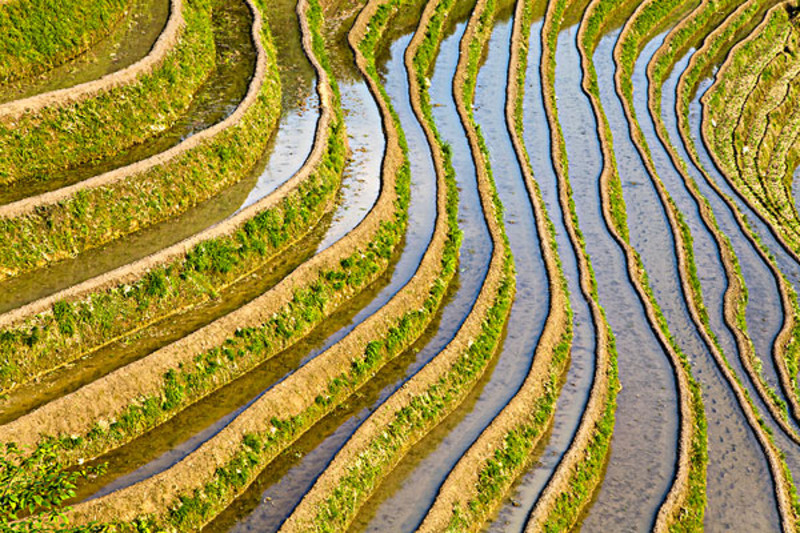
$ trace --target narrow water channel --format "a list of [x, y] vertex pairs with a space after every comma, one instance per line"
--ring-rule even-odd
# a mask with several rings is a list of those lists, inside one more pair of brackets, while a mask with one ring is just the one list
[[[681, 348], [690, 359], [693, 375], [701, 382], [708, 426], [709, 448], [707, 522], [712, 529], [739, 522], [751, 530], [767, 530], [779, 526], [768, 466], [756, 439], [739, 408], [735, 397], [719, 371], [691, 319], [680, 283], [675, 246], [675, 241], [653, 183], [631, 139], [629, 128], [616, 92], [605, 90], [606, 85], [613, 87], [613, 68], [600, 70], [599, 84], [604, 106], [615, 135], [615, 150], [619, 164], [628, 211], [632, 242], [642, 256], [658, 301]], [[663, 146], [659, 142], [647, 108], [647, 93], [646, 66], [667, 33], [663, 33], [645, 46], [637, 62], [633, 79], [636, 115], [644, 133], [658, 173], [675, 201], [692, 233], [695, 259], [697, 263], [706, 306], [715, 310], [712, 324], [723, 328], [721, 311], [726, 283], [718, 248], [712, 236], [701, 220], [697, 205], [689, 195]], [[611, 37], [602, 40], [595, 56], [597, 65], [611, 64], [614, 41]], [[640, 185], [634, 186], [627, 177], [631, 175], [631, 162], [639, 173]], [[649, 195], [651, 204], [645, 212], [639, 209]], [[746, 502], [746, 513], [732, 504]], [[726, 347], [728, 353], [735, 348], [731, 338]], [[667, 269], [657, 270], [659, 264], [667, 264]]]
[[610, 526], [624, 524], [625, 531], [642, 531], [651, 528], [656, 513], [671, 484], [675, 468], [678, 427], [677, 399], [673, 371], [647, 320], [642, 305], [629, 280], [622, 251], [609, 233], [601, 211], [599, 178], [602, 162], [594, 115], [587, 98], [581, 89], [581, 64], [576, 42], [577, 26], [572, 26], [559, 34], [556, 56], [556, 88], [559, 116], [565, 136], [573, 194], [580, 224], [595, 271], [600, 299], [616, 338], [620, 382], [623, 388], [617, 398], [616, 423], [607, 470], [595, 503], [583, 526], [588, 531], [606, 531]]
[[570, 292], [570, 301], [574, 317], [573, 321], [574, 335], [569, 368], [556, 408], [553, 424], [537, 462], [517, 483], [488, 529], [492, 533], [523, 531], [528, 514], [568, 448], [580, 422], [592, 384], [595, 367], [594, 358], [596, 339], [589, 308], [581, 293], [576, 258], [565, 227], [559, 204], [557, 181], [551, 158], [549, 130], [543, 102], [540, 72], [542, 19], [532, 24], [528, 47], [528, 60], [524, 101], [524, 138], [534, 171], [534, 175], [555, 228], [560, 257]]
[[[365, 529], [372, 531], [410, 531], [420, 523], [443, 481], [466, 450], [517, 391], [528, 372], [534, 351], [549, 308], [547, 279], [539, 247], [533, 212], [505, 123], [503, 94], [507, 77], [511, 32], [513, 24], [507, 9], [498, 15], [488, 46], [487, 58], [478, 76], [474, 109], [476, 120], [485, 136], [499, 194], [505, 210], [505, 222], [511, 248], [517, 264], [517, 291], [507, 326], [507, 333], [495, 366], [476, 390], [475, 404], [460, 410], [443, 422], [445, 430], [436, 431], [415, 446], [405, 464], [413, 463], [415, 467], [393, 474], [391, 484], [396, 490], [374, 511], [374, 518]], [[447, 54], [457, 55], [458, 42], [452, 36], [442, 44], [439, 61], [430, 88], [433, 103], [454, 109], [450, 84], [436, 77], [443, 74], [446, 80], [452, 80], [453, 70], [457, 61], [456, 56], [443, 64]], [[470, 157], [465, 140], [456, 146], [450, 129], [435, 115], [441, 132], [454, 149], [454, 158]]]

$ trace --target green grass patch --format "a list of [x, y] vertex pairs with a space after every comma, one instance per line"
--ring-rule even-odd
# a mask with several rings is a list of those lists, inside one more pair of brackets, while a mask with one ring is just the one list
[[141, 143], [167, 129], [182, 115], [215, 67], [214, 31], [222, 31], [223, 22], [212, 23], [214, 0], [185, 0], [183, 4], [184, 25], [175, 47], [168, 52], [162, 64], [132, 83], [116, 87], [68, 105], [46, 107], [35, 113], [27, 113], [12, 121], [0, 121], [0, 185], [29, 180], [48, 181], [61, 171], [108, 158], [127, 148]]
[[83, 0], [9, 0], [0, 5], [0, 26], [3, 30], [0, 34], [0, 84], [32, 76], [53, 68], [82, 53], [95, 43], [107, 35], [124, 16], [132, 4], [131, 0], [94, 0], [90, 2]]

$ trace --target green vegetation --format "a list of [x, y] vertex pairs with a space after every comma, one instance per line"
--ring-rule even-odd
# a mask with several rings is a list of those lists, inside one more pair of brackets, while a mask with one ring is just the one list
[[[472, 387], [496, 352], [514, 293], [513, 261], [502, 226], [502, 209], [488, 165], [488, 153], [485, 145], [479, 136], [480, 151], [479, 164], [483, 164], [491, 184], [495, 218], [503, 237], [501, 279], [496, 282], [496, 289], [492, 288], [492, 305], [487, 311], [480, 330], [463, 352], [455, 352], [452, 364], [447, 366], [438, 377], [432, 376], [433, 383], [414, 393], [404, 406], [392, 414], [389, 424], [370, 435], [360, 439], [356, 445], [360, 451], [356, 463], [343, 465], [345, 472], [336, 482], [336, 486], [323, 488], [322, 500], [309, 509], [308, 523], [294, 524], [290, 526], [323, 531], [343, 528], [353, 519], [357, 510], [406, 451], [457, 406]], [[453, 0], [445, 0], [436, 4], [422, 41], [413, 58], [414, 71], [418, 87], [427, 87], [426, 78], [432, 67], [444, 25], [454, 4]], [[421, 106], [425, 122], [438, 140], [434, 149], [442, 150], [450, 186], [454, 187], [449, 148], [444, 145], [432, 119], [430, 99], [426, 91], [421, 91]], [[464, 101], [470, 101], [482, 47], [471, 46]], [[493, 0], [489, 0], [476, 33], [486, 39], [492, 20]], [[381, 5], [374, 20], [382, 20], [381, 10], [395, 9], [396, 2]], [[456, 249], [449, 249], [444, 260], [455, 264], [449, 258], [455, 255]], [[436, 301], [430, 297], [425, 307]], [[302, 522], [307, 519], [302, 515], [296, 520]], [[452, 229], [457, 220], [451, 219], [450, 224]], [[364, 362], [370, 361], [369, 349]], [[410, 382], [408, 391], [416, 390]], [[471, 126], [475, 127], [474, 119], [470, 116]], [[440, 298], [432, 290], [431, 297]], [[464, 337], [464, 329], [457, 336]]]
[[[551, 275], [551, 283], [556, 283], [563, 296], [563, 317], [557, 326], [562, 332], [559, 342], [552, 349], [552, 356], [543, 385], [544, 393], [530, 405], [528, 414], [503, 435], [502, 444], [487, 461], [483, 462], [478, 473], [478, 481], [464, 508], [457, 504], [454, 508], [448, 526], [449, 531], [464, 531], [477, 529], [500, 503], [514, 480], [531, 464], [535, 448], [552, 418], [561, 388], [563, 374], [568, 363], [573, 337], [572, 321], [573, 316], [569, 300], [569, 292], [558, 252], [555, 229], [548, 215], [537, 183], [533, 182], [533, 201], [540, 205], [548, 232], [548, 245], [555, 257], [557, 272]], [[515, 72], [510, 75], [516, 76], [516, 98], [514, 102], [514, 128], [518, 139], [522, 139], [524, 125], [522, 107], [527, 67], [527, 55], [533, 12], [534, 1], [524, 0], [519, 3], [521, 11], [519, 57]], [[518, 154], [532, 176], [533, 172], [525, 145], [520, 143], [522, 154]], [[488, 34], [482, 36], [485, 40]]]
[[266, 23], [261, 36], [266, 52], [266, 74], [257, 96], [238, 122], [186, 151], [131, 177], [102, 187], [83, 190], [57, 203], [39, 207], [34, 212], [0, 220], [0, 280], [80, 253], [174, 216], [207, 199], [246, 176], [261, 155], [280, 114], [280, 83], [274, 50]]
[[[780, 486], [779, 490], [787, 492], [793, 508], [788, 511], [796, 517], [798, 509], [797, 497], [791, 474], [782, 458], [782, 454], [775, 447], [771, 431], [759, 414], [741, 380], [732, 369], [716, 337], [711, 330], [708, 318], [708, 312], [703, 304], [699, 280], [692, 252], [694, 248], [687, 246], [690, 280], [693, 291], [692, 297], [696, 303], [703, 324], [710, 337], [715, 348], [729, 374], [735, 382], [752, 412], [756, 422], [764, 431], [764, 437], [772, 448], [771, 452], [779, 455], [781, 472], [775, 475], [782, 478], [775, 482]], [[686, 135], [686, 113], [688, 109], [688, 94], [685, 90], [687, 81], [694, 79], [693, 84], [699, 82], [701, 71], [705, 69], [703, 63], [709, 60], [730, 44], [729, 39], [737, 34], [737, 27], [752, 21], [753, 14], [761, 8], [753, 2], [725, 23], [717, 32], [716, 38], [710, 41], [709, 49], [704, 48], [703, 53], [697, 55], [689, 69], [682, 76], [678, 102], [678, 113], [681, 123], [682, 134]], [[737, 279], [742, 287], [742, 295], [737, 303], [736, 316], [738, 328], [746, 336], [746, 325], [744, 317], [747, 295], [739, 266], [728, 239], [723, 238], [720, 246], [729, 250], [734, 262]], [[705, 171], [700, 163], [693, 143], [686, 142], [696, 164], [705, 175]], [[785, 406], [774, 391], [769, 390], [768, 399], [780, 408]], [[665, 72], [673, 62], [662, 59], [655, 65], [659, 72]], [[684, 241], [691, 243], [691, 237], [685, 223], [681, 218], [680, 222]], [[741, 224], [744, 219], [730, 200], [726, 198], [727, 204], [733, 208]], [[687, 41], [693, 36], [684, 32], [679, 36]], [[757, 239], [746, 223], [743, 229]], [[679, 43], [674, 43], [671, 48], [680, 50]], [[755, 379], [763, 380], [757, 365], [758, 374]], [[698, 28], [702, 26], [695, 23], [688, 26]], [[712, 214], [713, 227], [718, 230]], [[690, 190], [695, 187], [694, 182], [690, 182]], [[701, 13], [698, 18], [709, 15]], [[706, 173], [705, 178], [713, 184]], [[717, 189], [721, 196], [726, 197]]]
[[[325, 155], [314, 173], [301, 187], [297, 196], [291, 196], [278, 208], [262, 212], [228, 240], [210, 241], [215, 244], [204, 243], [187, 255], [183, 268], [192, 274], [181, 277], [168, 267], [161, 271], [154, 271], [135, 288], [116, 288], [111, 294], [127, 293], [128, 300], [146, 304], [149, 298], [166, 298], [175, 288], [170, 284], [189, 280], [203, 274], [225, 273], [227, 266], [236, 266], [242, 258], [253, 260], [247, 255], [263, 253], [268, 246], [286, 238], [291, 228], [309, 223], [303, 221], [304, 215], [326, 186], [335, 190], [344, 165], [346, 149], [342, 116], [336, 83], [332, 80], [334, 118], [331, 123]], [[106, 425], [100, 423], [85, 437], [68, 437], [56, 440], [44, 440], [33, 452], [32, 459], [23, 459], [30, 454], [18, 454], [22, 459], [16, 459], [26, 472], [38, 457], [43, 457], [52, 464], [53, 477], [66, 480], [58, 486], [66, 486], [61, 498], [51, 503], [56, 519], [62, 517], [67, 510], [58, 507], [64, 499], [70, 497], [75, 474], [64, 472], [64, 459], [81, 447], [86, 451], [93, 445], [100, 449], [99, 437], [122, 438], [125, 431], [134, 432], [142, 430], [142, 425], [164, 417], [164, 412], [173, 409], [193, 391], [210, 381], [203, 382], [203, 378], [214, 378], [214, 371], [220, 370], [219, 361], [212, 361], [210, 357], [198, 358], [198, 372], [193, 376], [184, 374], [191, 383], [187, 388], [177, 381], [182, 377], [173, 371], [165, 376], [165, 389], [162, 398], [143, 399], [141, 409], [133, 408], [117, 422]], [[67, 332], [86, 325], [67, 304], [56, 304], [53, 315], [56, 322], [51, 328]], [[313, 36], [313, 48], [324, 69], [329, 69], [324, 44], [320, 35], [321, 11], [316, 3], [309, 14]], [[121, 530], [150, 531], [148, 518], [132, 524], [114, 524], [96, 525], [91, 523], [66, 529], [70, 531]], [[22, 488], [11, 493], [19, 499], [28, 497]], [[343, 284], [342, 279], [330, 272], [331, 283]], [[240, 331], [238, 339], [254, 337], [248, 332]], [[78, 470], [81, 476], [94, 474], [98, 471]], [[226, 476], [226, 483], [236, 483], [237, 476]], [[219, 510], [231, 500], [219, 500]], [[252, 445], [252, 439], [246, 438], [245, 442]], [[202, 368], [201, 361], [209, 363]], [[310, 307], [314, 302], [306, 301]], [[285, 323], [276, 321], [279, 326]]]
[[[689, 68], [683, 73], [678, 89], [677, 111], [680, 131], [695, 165], [700, 168], [706, 180], [714, 187], [714, 183], [701, 163], [696, 147], [689, 132], [688, 113], [691, 97], [702, 78], [703, 73], [708, 71], [709, 66], [730, 46], [730, 41], [744, 27], [753, 22], [753, 17], [764, 6], [749, 5], [716, 31], [715, 39], [710, 41], [695, 55]], [[783, 459], [781, 451], [776, 451], [780, 459], [780, 475], [784, 479], [776, 481], [788, 494], [791, 507], [790, 511], [795, 521], [800, 509], [796, 488], [792, 479], [792, 475]], [[758, 424], [764, 431], [771, 446], [775, 446], [770, 429], [756, 410], [746, 388], [743, 395], [754, 413]], [[757, 234], [750, 228], [734, 203], [715, 186], [717, 193], [723, 197], [736, 214], [740, 224], [744, 224], [744, 229], [757, 241]], [[774, 262], [769, 252], [762, 244], [764, 252]], [[733, 372], [726, 358], [725, 364], [729, 371]], [[738, 386], [743, 387], [740, 378], [736, 376]], [[796, 348], [791, 347], [789, 353], [796, 353]], [[792, 306], [797, 305], [794, 297]], [[692, 277], [696, 278], [696, 270]]]
[[110, 32], [131, 5], [131, 0], [95, 0], [88, 2], [81, 0], [9, 0], [0, 5], [0, 28], [4, 29], [0, 37], [0, 84], [35, 75], [52, 68], [82, 53]]
[[168, 53], [161, 64], [132, 83], [110, 88], [82, 100], [64, 105], [48, 106], [39, 111], [0, 121], [0, 185], [29, 180], [44, 181], [51, 180], [61, 171], [108, 158], [127, 148], [141, 143], [167, 129], [182, 115], [215, 67], [214, 31], [220, 31], [225, 25], [220, 21], [212, 23], [214, 0], [185, 0], [183, 10], [185, 24], [175, 45]]
[[[741, 165], [742, 157], [746, 156], [750, 149], [742, 138], [742, 130], [736, 127], [741, 120], [746, 120], [753, 108], [751, 102], [758, 103], [767, 94], [769, 87], [781, 76], [782, 68], [768, 68], [773, 58], [793, 60], [783, 52], [792, 47], [791, 41], [797, 38], [795, 27], [789, 23], [789, 13], [784, 9], [777, 8], [770, 11], [766, 21], [759, 27], [757, 36], [736, 49], [733, 53], [719, 79], [704, 98], [707, 116], [704, 122], [718, 124], [709, 133], [710, 148], [725, 177], [739, 194], [744, 197], [757, 213], [764, 218], [796, 255], [800, 249], [800, 231], [793, 202], [772, 198], [770, 185], [760, 180], [758, 172], [745, 172]], [[725, 47], [729, 40], [737, 35], [738, 30], [764, 9], [760, 2], [754, 2], [745, 12], [741, 13], [736, 23], [727, 27], [725, 33], [719, 36], [719, 43], [708, 51], [714, 56], [718, 49]], [[696, 80], [705, 70], [696, 69], [693, 74], [687, 75], [686, 84], [692, 86], [696, 84]], [[684, 100], [690, 99], [692, 94], [684, 94]], [[741, 83], [749, 83], [747, 87], [741, 87]], [[685, 106], [689, 103], [685, 101], [678, 104]], [[755, 72], [756, 62], [759, 66]]]
[[[335, 139], [314, 173], [274, 207], [261, 212], [232, 234], [199, 243], [183, 257], [150, 271], [141, 280], [93, 293], [76, 302], [56, 302], [51, 313], [43, 313], [0, 333], [0, 388], [8, 388], [82, 356], [145, 325], [213, 298], [217, 292], [243, 278], [308, 231], [328, 209], [337, 189], [345, 158], [344, 133], [340, 122], [333, 122], [330, 134]], [[114, 218], [121, 211], [127, 213], [127, 227], [140, 227], [143, 211], [135, 205], [143, 200], [155, 215], [189, 203], [185, 195], [192, 192], [205, 194], [245, 175], [258, 158], [278, 115], [280, 96], [274, 52], [268, 33], [264, 33], [270, 73], [257, 101], [247, 112], [243, 122], [171, 165], [158, 167], [148, 174], [150, 185], [167, 189], [141, 189], [134, 183], [85, 192], [59, 205], [72, 210], [71, 217], [76, 229], [74, 236], [62, 229], [63, 244], [91, 238], [88, 225], [93, 225], [97, 231], [109, 231], [124, 221]], [[60, 215], [42, 210], [27, 219], [37, 219], [37, 225], [52, 226]], [[109, 200], [120, 188], [130, 192], [128, 197]], [[25, 242], [45, 240], [29, 234]], [[2, 221], [0, 225], [12, 226], [14, 221]], [[42, 230], [42, 235], [54, 233]]]
[[203, 303], [272, 260], [277, 254], [309, 231], [329, 208], [339, 185], [346, 157], [345, 134], [341, 120], [335, 120], [330, 127], [328, 144], [321, 162], [311, 175], [274, 207], [263, 210], [230, 235], [215, 238], [199, 243], [184, 256], [151, 270], [139, 280], [96, 292], [74, 302], [57, 301], [51, 310], [29, 319], [24, 325], [0, 332], [0, 384], [7, 388], [80, 357], [148, 325]]
[[[266, 431], [244, 435], [240, 450], [204, 487], [180, 498], [164, 516], [144, 516], [134, 525], [119, 525], [119, 527], [145, 531], [163, 528], [173, 528], [180, 531], [192, 529], [206, 522], [227, 505], [230, 500], [243, 490], [270, 461], [315, 423], [338, 406], [389, 360], [398, 355], [418, 338], [429, 324], [442, 300], [456, 269], [458, 250], [461, 239], [457, 224], [457, 195], [452, 167], [449, 163], [449, 150], [445, 150], [447, 161], [447, 204], [448, 234], [441, 262], [442, 267], [438, 277], [431, 281], [428, 298], [420, 309], [409, 311], [397, 320], [381, 340], [374, 340], [366, 344], [363, 355], [354, 357], [350, 370], [330, 380], [327, 391], [321, 392], [312, 404], [300, 414], [284, 419], [272, 418]], [[405, 211], [409, 195], [408, 162], [402, 166], [397, 185], [398, 198], [396, 219], [404, 223], [384, 224], [387, 233], [373, 243], [400, 238], [404, 229]], [[360, 46], [368, 62], [368, 73], [376, 80], [377, 74], [372, 53], [391, 14], [388, 8], [382, 8], [376, 13]], [[314, 0], [307, 14], [314, 34], [314, 47], [316, 55], [323, 56], [324, 50], [319, 30], [321, 26], [321, 10]], [[400, 144], [405, 152], [407, 148], [397, 116], [393, 114], [392, 119], [400, 134]], [[352, 269], [356, 262], [352, 257], [342, 261], [343, 269]], [[375, 253], [373, 248], [367, 255]], [[389, 227], [395, 233], [389, 234]]]
[[76, 528], [70, 527], [62, 504], [74, 496], [77, 482], [82, 479], [101, 474], [104, 467], [82, 468], [67, 471], [60, 461], [58, 447], [52, 444], [39, 446], [29, 454], [12, 443], [6, 443], [0, 450], [0, 530], [5, 533], [64, 532], [99, 532], [105, 529], [95, 523]]
[[[581, 454], [582, 459], [574, 465], [560, 465], [559, 470], [567, 467], [568, 485], [544, 489], [554, 494], [553, 503], [541, 513], [541, 521], [539, 525], [549, 532], [570, 530], [574, 525], [580, 514], [589, 503], [601, 479], [603, 467], [609, 452], [615, 420], [617, 394], [620, 388], [617, 365], [617, 356], [615, 340], [599, 302], [596, 279], [580, 228], [570, 183], [565, 137], [559, 121], [555, 90], [555, 56], [559, 33], [562, 29], [567, 0], [555, 0], [548, 8], [543, 31], [542, 71], [545, 105], [551, 130], [552, 152], [559, 181], [559, 187], [563, 188], [561, 204], [570, 213], [565, 218], [582, 273], [582, 290], [589, 301], [595, 325], [602, 324], [606, 331], [596, 331], [598, 342], [596, 353], [600, 355], [606, 354], [606, 361], [599, 357], [592, 393], [602, 408], [591, 419], [582, 422], [582, 428], [588, 428], [590, 436]], [[601, 345], [603, 338], [607, 339], [605, 345]]]

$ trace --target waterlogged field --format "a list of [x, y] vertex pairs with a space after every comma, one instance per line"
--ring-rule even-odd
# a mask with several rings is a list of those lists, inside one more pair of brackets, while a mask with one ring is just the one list
[[0, 532], [308, 532], [800, 531], [800, 132], [800, 2], [791, 0], [0, 0]]

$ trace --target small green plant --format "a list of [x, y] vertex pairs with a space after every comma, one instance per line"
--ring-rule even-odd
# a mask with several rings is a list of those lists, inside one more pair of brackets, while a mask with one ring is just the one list
[[69, 509], [62, 506], [64, 502], [75, 496], [76, 483], [81, 480], [104, 473], [104, 466], [66, 469], [59, 459], [59, 447], [54, 441], [42, 444], [29, 453], [12, 443], [6, 443], [0, 450], [0, 531], [11, 533], [78, 532], [95, 532], [106, 531], [106, 527], [91, 524], [75, 528], [70, 526], [64, 514]]

